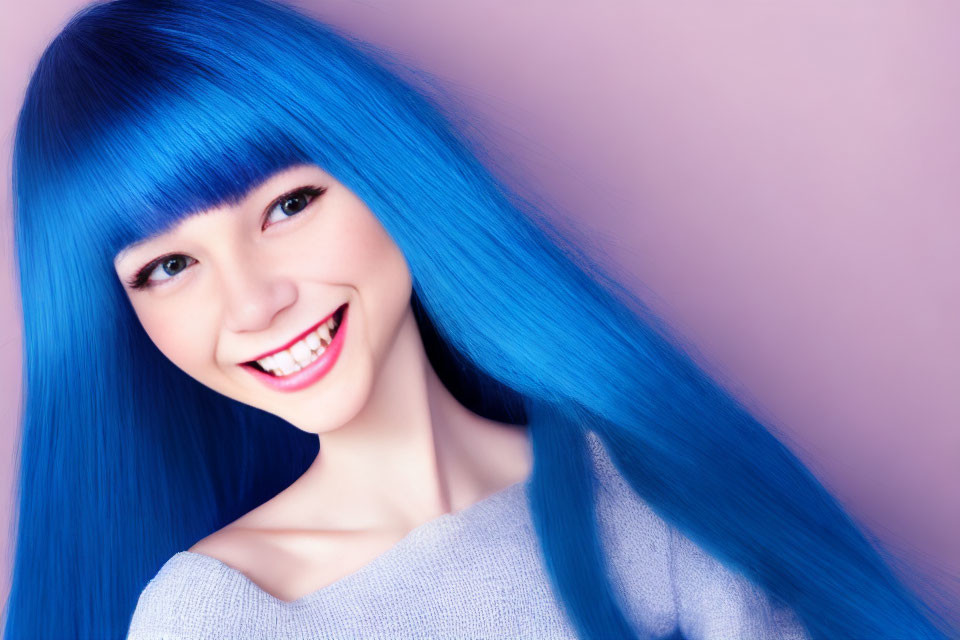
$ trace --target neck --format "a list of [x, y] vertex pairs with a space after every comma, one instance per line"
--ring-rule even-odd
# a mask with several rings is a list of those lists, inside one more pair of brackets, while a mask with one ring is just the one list
[[485, 419], [464, 407], [444, 386], [427, 358], [412, 310], [408, 309], [394, 342], [385, 355], [364, 408], [349, 421], [331, 432], [320, 434], [320, 451], [314, 462], [296, 483], [317, 500], [305, 503], [321, 505], [325, 514], [315, 514], [325, 520], [335, 519], [339, 528], [398, 528], [407, 530], [447, 512], [458, 511], [494, 492], [527, 477], [531, 462], [524, 428]]

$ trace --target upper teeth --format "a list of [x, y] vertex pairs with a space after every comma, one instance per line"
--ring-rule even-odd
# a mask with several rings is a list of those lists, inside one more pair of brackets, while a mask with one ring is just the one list
[[328, 321], [288, 348], [256, 361], [260, 366], [278, 376], [294, 373], [319, 357], [325, 350], [331, 340], [331, 336], [335, 331], [337, 324], [333, 316]]

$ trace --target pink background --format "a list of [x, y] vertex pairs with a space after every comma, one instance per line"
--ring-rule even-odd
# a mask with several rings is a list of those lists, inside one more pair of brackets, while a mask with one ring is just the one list
[[[386, 47], [447, 80], [475, 113], [514, 173], [523, 176], [587, 225], [597, 249], [628, 272], [652, 306], [698, 346], [700, 361], [741, 396], [766, 424], [771, 425], [843, 503], [899, 556], [960, 598], [960, 182], [960, 85], [957, 5], [946, 2], [813, 1], [645, 2], [618, 0], [591, 3], [490, 0], [451, 3], [440, 0], [300, 0], [309, 12]], [[29, 74], [42, 50], [81, 2], [38, 0], [9, 4], [0, 25], [0, 143], [3, 147], [0, 241], [0, 378], [0, 526], [9, 524], [21, 352], [18, 300], [12, 268], [9, 175], [13, 125]], [[1, 589], [8, 590], [9, 536], [5, 536]]]

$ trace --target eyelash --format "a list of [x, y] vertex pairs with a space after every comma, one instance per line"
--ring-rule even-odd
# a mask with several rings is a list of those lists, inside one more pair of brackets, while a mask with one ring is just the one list
[[[304, 186], [285, 193], [277, 198], [267, 207], [266, 212], [261, 221], [261, 230], [273, 225], [265, 225], [266, 221], [274, 210], [292, 197], [303, 194], [311, 196], [306, 205], [299, 211], [286, 217], [294, 217], [304, 212], [313, 202], [316, 198], [324, 194], [327, 188], [314, 186]], [[157, 268], [167, 260], [174, 257], [183, 256], [183, 254], [171, 253], [158, 258], [140, 268], [127, 283], [132, 289], [147, 289], [158, 285], [150, 283], [149, 277], [153, 272]], [[165, 282], [176, 278], [178, 274], [165, 280]]]

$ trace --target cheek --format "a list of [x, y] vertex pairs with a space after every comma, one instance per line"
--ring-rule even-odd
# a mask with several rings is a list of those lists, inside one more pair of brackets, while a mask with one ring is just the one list
[[324, 268], [316, 272], [327, 274], [326, 282], [345, 285], [353, 289], [363, 317], [362, 323], [354, 326], [362, 326], [363, 339], [375, 360], [379, 360], [392, 342], [409, 307], [412, 283], [408, 265], [401, 250], [373, 213], [362, 202], [339, 209], [342, 214], [329, 222], [325, 229], [329, 234], [323, 243], [326, 253]]
[[340, 284], [356, 288], [362, 297], [382, 297], [382, 292], [409, 289], [409, 271], [401, 251], [373, 213], [358, 199], [350, 195], [339, 194], [338, 200], [325, 203], [321, 221], [300, 235], [293, 252], [286, 252], [288, 256], [296, 255], [296, 261], [303, 266], [309, 265], [309, 274], [331, 284]]
[[395, 280], [405, 268], [399, 249], [372, 214], [366, 214], [360, 223], [343, 230], [343, 241], [339, 253], [342, 260], [352, 263], [360, 279], [369, 283]]
[[360, 222], [345, 231], [344, 254], [343, 259], [353, 263], [358, 273], [358, 280], [367, 283], [367, 295], [373, 313], [389, 317], [404, 309], [408, 302], [411, 283], [409, 271], [403, 254], [392, 238], [372, 213], [367, 210], [364, 216], [356, 216]]
[[[195, 377], [202, 377], [205, 367], [210, 367], [212, 350], [214, 343], [210, 336], [211, 321], [204, 317], [204, 309], [209, 310], [209, 305], [187, 304], [191, 311], [187, 316], [180, 305], [142, 305], [135, 309], [138, 317], [146, 333], [158, 349], [174, 364], [188, 374]], [[176, 306], [176, 309], [166, 308]]]

